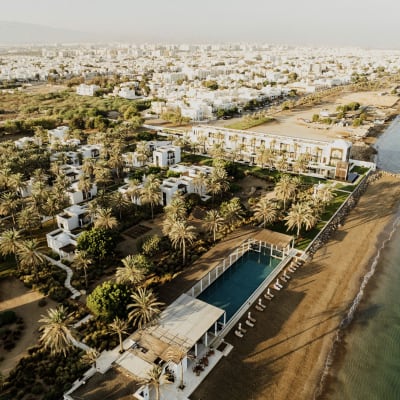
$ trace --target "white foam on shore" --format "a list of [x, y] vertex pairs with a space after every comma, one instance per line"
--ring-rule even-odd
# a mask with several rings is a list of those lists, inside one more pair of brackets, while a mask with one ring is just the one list
[[349, 326], [353, 319], [356, 311], [363, 297], [366, 286], [375, 273], [377, 265], [381, 255], [381, 253], [387, 244], [392, 238], [394, 234], [400, 225], [400, 216], [398, 216], [393, 223], [392, 228], [388, 236], [383, 241], [374, 258], [369, 270], [364, 276], [358, 292], [351, 305], [348, 311], [340, 323], [336, 333], [333, 339], [331, 348], [326, 359], [319, 383], [314, 393], [313, 400], [317, 400], [323, 393], [326, 380], [329, 375], [332, 365], [334, 361], [337, 349], [342, 340], [345, 329]]

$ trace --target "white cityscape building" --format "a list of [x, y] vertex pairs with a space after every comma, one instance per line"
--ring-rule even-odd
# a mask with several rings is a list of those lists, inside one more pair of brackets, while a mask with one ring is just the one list
[[94, 96], [97, 91], [100, 90], [100, 87], [96, 85], [93, 85], [81, 84], [77, 87], [76, 92], [78, 95], [87, 96]]

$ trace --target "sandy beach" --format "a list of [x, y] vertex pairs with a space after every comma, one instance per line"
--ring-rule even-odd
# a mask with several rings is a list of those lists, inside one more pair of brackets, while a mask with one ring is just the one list
[[347, 217], [344, 225], [335, 233], [330, 241], [314, 255], [314, 259], [295, 272], [289, 284], [280, 292], [276, 293], [275, 299], [270, 303], [264, 312], [252, 312], [257, 319], [255, 328], [249, 328], [244, 338], [239, 339], [232, 333], [225, 339], [235, 347], [230, 355], [222, 360], [191, 397], [192, 400], [209, 399], [232, 399], [306, 400], [313, 399], [328, 354], [338, 326], [359, 289], [360, 283], [376, 252], [385, 233], [385, 228], [390, 224], [397, 209], [400, 192], [400, 179], [386, 176], [371, 184], [356, 206]]

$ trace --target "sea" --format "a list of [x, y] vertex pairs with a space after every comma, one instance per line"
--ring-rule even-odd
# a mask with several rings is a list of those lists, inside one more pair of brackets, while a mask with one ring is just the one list
[[[328, 370], [328, 378], [323, 384], [322, 396], [317, 397], [326, 400], [400, 400], [400, 209], [392, 225], [387, 228], [382, 238], [382, 244], [361, 284], [360, 290], [354, 300], [348, 314], [342, 322], [342, 329], [337, 338], [335, 350], [331, 354], [326, 366]], [[376, 142], [375, 147], [378, 151], [377, 160], [378, 167], [391, 172], [400, 173], [400, 116], [397, 116]]]

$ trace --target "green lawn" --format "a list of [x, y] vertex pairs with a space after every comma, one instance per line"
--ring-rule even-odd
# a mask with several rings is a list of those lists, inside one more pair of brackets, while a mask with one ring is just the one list
[[351, 171], [352, 172], [358, 173], [359, 175], [363, 175], [367, 173], [369, 170], [370, 169], [365, 167], [359, 166], [354, 166]]
[[345, 185], [347, 184], [340, 184], [335, 186], [335, 189], [338, 189], [350, 192], [353, 192], [357, 185], [351, 184]]

